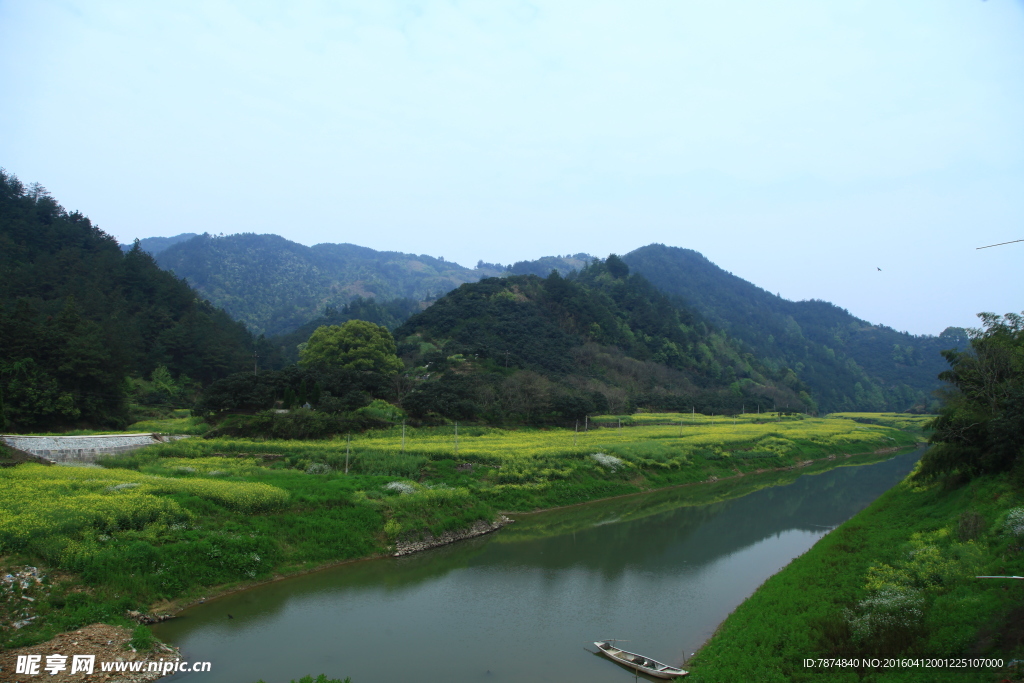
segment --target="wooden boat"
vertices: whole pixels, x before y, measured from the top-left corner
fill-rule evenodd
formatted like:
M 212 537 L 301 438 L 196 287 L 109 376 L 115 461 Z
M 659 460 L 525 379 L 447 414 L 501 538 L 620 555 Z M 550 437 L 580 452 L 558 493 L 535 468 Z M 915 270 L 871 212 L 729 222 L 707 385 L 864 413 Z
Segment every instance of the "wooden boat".
M 616 662 L 636 671 L 661 679 L 670 679 L 687 675 L 689 672 L 679 668 L 670 666 L 638 654 L 622 650 L 606 641 L 596 641 L 595 645 L 601 653 Z

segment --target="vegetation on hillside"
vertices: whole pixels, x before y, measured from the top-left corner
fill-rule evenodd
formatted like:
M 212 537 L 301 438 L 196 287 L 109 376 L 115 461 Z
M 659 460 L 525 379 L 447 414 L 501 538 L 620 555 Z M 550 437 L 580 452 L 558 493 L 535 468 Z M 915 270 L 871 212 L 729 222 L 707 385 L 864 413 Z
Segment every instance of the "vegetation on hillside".
M 355 316 L 393 329 L 416 311 L 417 304 L 433 301 L 463 283 L 511 273 L 547 276 L 553 269 L 564 275 L 584 267 L 593 257 L 583 254 L 548 257 L 507 265 L 479 262 L 471 269 L 438 257 L 375 250 L 350 244 L 320 244 L 309 248 L 276 235 L 245 234 L 222 236 L 184 234 L 170 238 L 151 238 L 142 241 L 143 250 L 151 250 L 160 265 L 185 278 L 201 295 L 246 324 L 254 333 L 270 336 L 285 336 L 319 316 L 327 318 L 304 332 L 306 338 L 317 325 L 338 324 Z M 361 311 L 338 320 L 338 308 L 350 305 L 353 301 L 372 302 L 391 308 L 385 312 L 378 310 Z M 414 303 L 410 305 L 389 306 L 397 299 Z
M 966 331 L 950 327 L 939 336 L 915 336 L 863 321 L 831 303 L 816 300 L 795 302 L 783 299 L 723 270 L 695 251 L 655 244 L 635 250 L 624 257 L 625 262 L 667 294 L 680 297 L 709 321 L 745 343 L 758 358 L 792 368 L 823 411 L 903 411 L 914 408 L 921 412 L 934 412 L 938 405 L 930 393 L 940 386 L 936 376 L 945 368 L 940 350 L 967 346 Z
M 316 327 L 361 318 L 394 329 L 405 319 L 459 285 L 490 277 L 531 274 L 545 279 L 553 270 L 565 278 L 597 261 L 587 254 L 544 257 L 507 266 L 480 262 L 472 270 L 439 258 L 378 251 L 347 244 L 299 245 L 277 236 L 244 234 L 225 237 L 202 235 L 186 240 L 165 238 L 175 244 L 153 243 L 159 262 L 187 279 L 201 294 L 245 322 L 252 331 L 274 336 L 273 347 L 288 362 L 294 362 L 297 348 Z M 773 368 L 791 368 L 820 410 L 899 410 L 934 411 L 938 406 L 931 392 L 939 386 L 935 376 L 942 370 L 941 350 L 966 346 L 965 331 L 951 327 L 938 337 L 910 335 L 857 319 L 844 310 L 823 301 L 789 302 L 725 272 L 694 251 L 651 245 L 627 254 L 622 260 L 671 297 L 677 297 L 712 326 L 745 345 L 745 350 Z M 280 370 L 281 364 L 267 358 L 263 366 Z
M 711 413 L 740 412 L 744 406 L 811 411 L 813 403 L 792 371 L 763 364 L 724 334 L 709 327 L 696 313 L 677 305 L 640 276 L 630 274 L 624 263 L 613 255 L 563 279 L 556 271 L 543 279 L 531 275 L 489 279 L 461 286 L 395 331 L 400 354 L 414 370 L 411 374 L 418 381 L 400 403 L 414 417 L 442 416 L 449 419 L 501 421 L 582 420 L 587 414 L 645 409 Z
M 739 608 L 691 663 L 696 681 L 745 680 L 755 676 L 764 681 L 921 680 L 922 671 L 916 665 L 807 668 L 801 663 L 808 658 L 902 658 L 913 663 L 915 658 L 998 659 L 1007 664 L 1024 656 L 1024 611 L 1019 606 L 1024 590 L 1014 578 L 1024 574 L 1024 373 L 1024 316 L 980 314 L 984 328 L 970 331 L 970 348 L 944 352 L 951 368 L 940 376 L 948 385 L 941 414 L 929 424 L 933 446 L 924 454 L 916 472 L 770 580 Z M 988 681 L 1020 676 L 1007 666 L 964 667 L 960 665 L 927 669 L 928 681 Z M 844 417 L 866 425 L 899 424 L 900 417 L 844 413 Z
M 331 306 L 327 307 L 322 314 L 291 332 L 268 338 L 267 343 L 274 348 L 278 355 L 279 365 L 266 365 L 270 369 L 282 369 L 285 365 L 297 363 L 299 358 L 299 347 L 307 341 L 316 329 L 326 326 L 339 326 L 351 320 L 360 320 L 376 324 L 392 331 L 405 322 L 408 318 L 422 310 L 427 305 L 413 299 L 403 298 L 383 302 L 358 296 L 339 309 Z
M 985 475 L 954 491 L 937 482 L 922 486 L 909 477 L 858 515 L 824 537 L 813 548 L 770 579 L 730 615 L 710 641 L 687 664 L 694 682 L 753 680 L 782 683 L 792 681 L 978 681 L 1011 680 L 1009 667 L 963 667 L 956 660 L 1001 659 L 1005 666 L 1024 655 L 1022 634 L 1024 588 L 1020 581 L 974 578 L 980 575 L 1024 576 L 1024 499 L 1019 488 L 1004 477 Z M 805 659 L 900 660 L 906 664 L 805 667 Z M 951 659 L 951 667 L 923 667 L 920 660 Z
M 0 170 L 0 430 L 18 431 L 49 430 L 79 426 L 122 426 L 128 423 L 128 398 L 134 391 L 137 399 L 175 393 L 182 402 L 190 401 L 195 382 L 206 383 L 250 365 L 254 341 L 247 330 L 198 296 L 188 285 L 156 266 L 151 256 L 136 246 L 123 254 L 118 244 L 81 213 L 64 210 L 39 184 L 26 188 L 16 177 Z
M 145 251 L 154 256 L 169 247 L 180 242 L 183 242 L 198 236 L 196 233 L 182 233 L 178 235 L 170 237 L 152 237 L 142 238 L 138 240 L 140 247 Z M 127 252 L 133 245 L 121 245 L 122 250 Z
M 935 421 L 931 441 L 935 445 L 924 458 L 921 476 L 925 478 L 948 475 L 970 478 L 981 474 L 1006 472 L 1018 467 L 1017 480 L 1024 479 L 1024 425 L 1024 316 L 1010 313 L 1005 316 L 984 313 L 979 315 L 983 324 L 983 329 L 971 330 L 970 348 L 963 351 L 950 350 L 944 353 L 951 367 L 940 376 L 949 384 L 941 414 Z
M 395 252 L 382 252 L 349 244 L 323 244 L 307 247 L 278 236 L 246 233 L 221 237 L 204 234 L 168 247 L 155 255 L 158 263 L 186 280 L 206 298 L 223 308 L 257 334 L 276 335 L 288 333 L 321 314 L 328 308 L 343 306 L 357 297 L 383 302 L 403 298 L 419 301 L 432 300 L 460 284 L 504 272 L 504 267 L 472 269 L 439 258 Z

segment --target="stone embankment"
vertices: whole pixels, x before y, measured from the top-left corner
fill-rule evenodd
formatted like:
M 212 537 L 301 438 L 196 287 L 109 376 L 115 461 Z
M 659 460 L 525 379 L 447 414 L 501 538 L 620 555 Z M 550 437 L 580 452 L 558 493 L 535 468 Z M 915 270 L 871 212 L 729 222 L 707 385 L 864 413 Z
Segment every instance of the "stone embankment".
M 187 435 L 174 435 L 170 436 L 153 433 L 138 433 L 136 434 L 121 434 L 78 436 L 42 436 L 0 435 L 0 440 L 12 448 L 58 463 L 91 463 L 101 456 L 128 452 L 151 445 L 187 437 Z
M 417 541 L 409 542 L 397 541 L 396 550 L 393 555 L 397 557 L 441 546 L 493 532 L 514 521 L 501 514 L 494 522 L 479 520 L 472 526 L 467 529 L 445 532 L 439 538 L 428 533 L 425 537 Z

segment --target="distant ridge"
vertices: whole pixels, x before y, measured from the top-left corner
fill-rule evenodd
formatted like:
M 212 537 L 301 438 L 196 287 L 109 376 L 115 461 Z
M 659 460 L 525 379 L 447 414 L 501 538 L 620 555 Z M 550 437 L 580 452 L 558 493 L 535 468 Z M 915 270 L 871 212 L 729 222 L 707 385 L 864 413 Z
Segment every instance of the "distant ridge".
M 471 269 L 438 257 L 372 249 L 352 244 L 321 243 L 310 248 L 276 235 L 247 233 L 224 236 L 186 234 L 173 237 L 140 239 L 140 247 L 154 255 L 159 265 L 184 278 L 206 298 L 229 313 L 257 334 L 275 335 L 289 333 L 331 308 L 340 308 L 356 299 L 432 301 L 464 283 L 506 274 L 509 266 L 479 262 Z M 545 276 L 553 269 L 565 274 L 584 265 L 590 257 L 585 254 L 562 257 L 546 257 L 540 262 L 519 262 L 510 267 L 517 273 L 543 272 Z
M 287 358 L 294 355 L 294 348 L 315 324 L 340 322 L 354 314 L 341 311 L 355 301 L 359 314 L 394 328 L 410 315 L 463 284 L 487 278 L 529 274 L 545 277 L 554 271 L 564 276 L 600 261 L 587 254 L 549 256 L 508 265 L 480 262 L 472 269 L 435 257 L 390 251 L 384 252 L 351 244 L 320 244 L 308 248 L 276 235 L 243 234 L 223 236 L 185 234 L 170 238 L 150 238 L 140 241 L 142 248 L 154 251 L 158 264 L 182 277 L 202 295 L 259 334 L 279 336 Z M 624 255 L 621 260 L 663 292 L 680 299 L 711 324 L 722 329 L 773 368 L 789 367 L 807 388 L 819 411 L 933 409 L 939 373 L 947 368 L 939 350 L 966 345 L 966 332 L 952 327 L 937 336 L 907 334 L 861 320 L 831 303 L 817 300 L 795 302 L 785 300 L 727 272 L 694 250 L 652 244 Z
M 793 302 L 779 297 L 723 270 L 696 251 L 652 243 L 622 257 L 627 264 L 667 294 L 680 297 L 712 323 L 749 345 L 757 356 L 793 368 L 824 410 L 904 410 L 917 406 L 922 410 L 935 401 L 931 394 L 940 384 L 936 376 L 949 367 L 939 351 L 968 344 L 965 330 L 950 327 L 939 336 L 906 334 L 861 320 L 834 304 L 819 300 Z
M 184 233 L 171 237 L 153 237 L 138 239 L 141 249 L 154 256 L 171 246 L 198 236 L 196 233 Z M 121 250 L 126 253 L 132 248 L 133 244 L 121 244 Z

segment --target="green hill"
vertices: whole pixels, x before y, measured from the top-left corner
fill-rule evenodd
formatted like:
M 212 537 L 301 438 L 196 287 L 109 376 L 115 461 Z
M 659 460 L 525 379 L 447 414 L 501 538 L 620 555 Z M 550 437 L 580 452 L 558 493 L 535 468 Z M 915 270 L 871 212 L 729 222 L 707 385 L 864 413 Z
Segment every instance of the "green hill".
M 365 299 L 358 297 L 338 309 L 329 306 L 321 315 L 293 331 L 269 338 L 267 344 L 278 350 L 281 365 L 299 362 L 298 346 L 308 340 L 310 336 L 318 327 L 338 325 L 353 319 L 369 321 L 393 331 L 403 323 L 412 315 L 424 309 L 428 303 L 405 298 L 381 302 L 374 299 Z
M 242 234 L 225 237 L 157 238 L 175 243 L 151 242 L 159 264 L 187 280 L 200 294 L 246 324 L 252 331 L 276 337 L 271 341 L 287 360 L 295 357 L 295 348 L 318 324 L 337 324 L 357 314 L 394 329 L 408 315 L 427 304 L 464 283 L 472 283 L 488 277 L 532 274 L 545 279 L 553 270 L 564 276 L 583 269 L 595 259 L 587 254 L 544 257 L 507 266 L 480 262 L 472 269 L 431 256 L 378 251 L 349 244 L 321 244 L 309 248 L 273 235 Z M 938 375 L 945 367 L 940 350 L 966 344 L 965 331 L 952 327 L 939 336 L 914 336 L 861 320 L 827 301 L 787 301 L 719 268 L 695 251 L 650 244 L 623 257 L 624 262 L 663 292 L 684 302 L 707 322 L 745 345 L 747 351 L 774 367 L 791 367 L 821 411 L 934 409 Z M 361 313 L 341 313 L 354 302 Z
M 253 342 L 251 334 L 222 311 L 199 298 L 189 286 L 161 268 L 137 245 L 124 254 L 117 242 L 80 213 L 66 211 L 38 183 L 27 189 L 16 177 L 0 170 L 0 429 L 16 431 L 51 430 L 74 426 L 92 427 L 119 426 L 128 420 L 126 377 L 150 377 L 156 369 L 166 385 L 187 378 L 206 383 L 251 365 Z
M 154 256 L 171 246 L 178 243 L 183 242 L 198 236 L 196 233 L 184 233 L 171 237 L 152 237 L 139 239 L 138 241 L 142 250 Z M 124 244 L 120 248 L 127 253 L 132 247 L 132 245 Z
M 946 362 L 939 351 L 968 344 L 964 329 L 950 327 L 939 336 L 911 335 L 861 320 L 831 303 L 817 300 L 793 302 L 785 300 L 725 271 L 695 251 L 655 244 L 635 250 L 622 259 L 667 294 L 679 297 L 712 323 L 748 345 L 757 356 L 794 368 L 822 410 L 904 411 L 916 405 L 923 408 L 934 402 L 930 393 L 939 387 L 938 374 L 946 369 Z
M 708 326 L 695 311 L 678 306 L 641 276 L 631 275 L 620 259 L 612 256 L 566 278 L 554 273 L 543 279 L 533 275 L 489 279 L 459 287 L 394 331 L 400 352 L 421 384 L 409 386 L 401 404 L 414 416 L 421 417 L 434 413 L 453 419 L 574 419 L 598 412 L 624 413 L 639 409 L 718 413 L 777 406 L 799 411 L 812 403 L 794 374 L 785 367 L 762 363 L 725 334 Z
M 503 267 L 487 265 L 473 269 L 430 256 L 378 251 L 349 244 L 323 244 L 307 247 L 275 235 L 242 234 L 218 237 L 205 234 L 173 245 L 156 254 L 159 265 L 184 278 L 204 296 L 247 325 L 252 332 L 272 335 L 290 332 L 321 314 L 329 307 L 339 308 L 357 297 L 386 301 L 402 298 L 424 301 L 440 296 L 461 284 L 503 272 Z
M 435 257 L 389 251 L 383 252 L 350 244 L 323 244 L 307 247 L 276 235 L 239 234 L 222 237 L 187 234 L 169 238 L 149 238 L 141 241 L 142 247 L 154 255 L 161 266 L 184 278 L 206 298 L 246 324 L 254 332 L 270 336 L 290 333 L 331 308 L 338 309 L 357 299 L 373 299 L 381 303 L 399 299 L 430 301 L 445 294 L 461 284 L 504 274 L 509 270 L 518 274 L 532 273 L 545 276 L 554 269 L 563 274 L 582 267 L 591 257 L 581 254 L 519 262 L 510 266 L 480 262 L 472 269 Z

